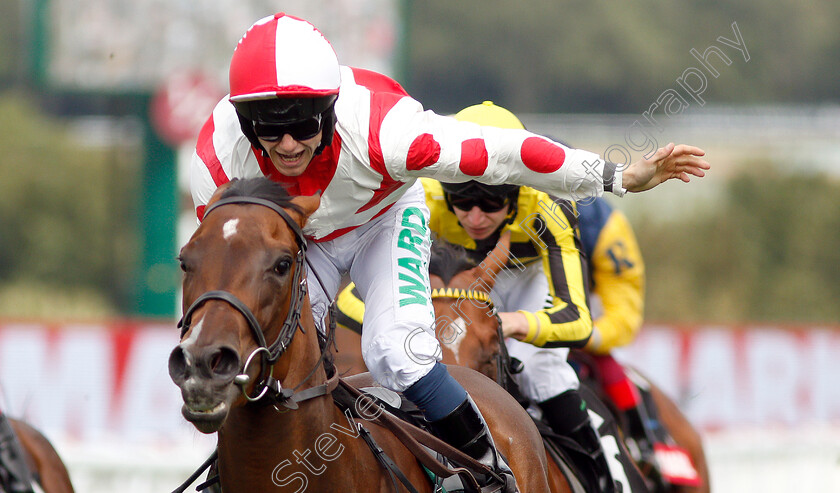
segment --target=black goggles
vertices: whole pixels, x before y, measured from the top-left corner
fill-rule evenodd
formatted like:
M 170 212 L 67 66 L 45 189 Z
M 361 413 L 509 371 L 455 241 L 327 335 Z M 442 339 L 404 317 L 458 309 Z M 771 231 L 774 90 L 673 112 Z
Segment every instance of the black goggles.
M 321 113 L 311 117 L 289 123 L 270 123 L 253 121 L 252 123 L 254 132 L 259 139 L 269 142 L 279 141 L 287 134 L 297 141 L 301 141 L 310 139 L 316 136 L 322 130 L 323 120 Z
M 510 197 L 480 197 L 462 196 L 450 194 L 448 196 L 450 205 L 464 211 L 469 211 L 476 206 L 482 211 L 488 213 L 498 212 L 510 204 Z

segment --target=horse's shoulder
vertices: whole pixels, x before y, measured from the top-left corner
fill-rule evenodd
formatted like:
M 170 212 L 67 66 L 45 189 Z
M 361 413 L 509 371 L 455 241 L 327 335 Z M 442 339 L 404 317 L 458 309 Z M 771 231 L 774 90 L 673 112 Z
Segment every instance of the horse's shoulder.
M 464 386 L 475 386 L 480 388 L 488 387 L 492 389 L 494 385 L 500 390 L 505 391 L 500 387 L 491 379 L 485 375 L 477 371 L 465 366 L 453 365 L 446 365 L 450 374 Z

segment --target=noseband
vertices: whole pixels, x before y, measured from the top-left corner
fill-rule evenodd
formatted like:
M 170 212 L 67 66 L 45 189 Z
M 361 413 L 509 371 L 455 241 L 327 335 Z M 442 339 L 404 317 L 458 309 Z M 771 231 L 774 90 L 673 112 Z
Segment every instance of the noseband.
M 294 261 L 294 271 L 289 310 L 283 325 L 274 341 L 267 346 L 263 330 L 251 310 L 233 294 L 222 290 L 208 291 L 197 298 L 186 311 L 178 324 L 181 340 L 190 328 L 193 313 L 208 300 L 220 300 L 229 304 L 243 316 L 258 344 L 258 348 L 248 357 L 239 375 L 235 379 L 235 383 L 243 388 L 243 392 L 249 401 L 256 401 L 264 396 L 272 383 L 276 383 L 271 373 L 265 375 L 288 347 L 296 330 L 300 327 L 300 314 L 306 292 L 306 279 L 302 274 L 307 242 L 301 229 L 285 210 L 273 202 L 255 197 L 236 196 L 219 200 L 206 209 L 204 217 L 220 206 L 231 204 L 253 204 L 265 206 L 277 212 L 295 234 L 299 248 Z M 260 381 L 263 389 L 255 398 L 245 394 L 244 386 L 250 379 L 246 373 L 253 358 L 258 354 L 262 356 L 261 360 Z M 283 394 L 289 389 L 283 389 Z

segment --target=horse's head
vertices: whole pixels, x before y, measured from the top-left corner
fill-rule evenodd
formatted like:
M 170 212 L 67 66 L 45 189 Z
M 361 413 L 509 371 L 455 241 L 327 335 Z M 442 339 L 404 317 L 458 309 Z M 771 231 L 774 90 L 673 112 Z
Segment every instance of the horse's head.
M 433 246 L 430 267 L 430 279 L 436 318 L 436 332 L 441 344 L 444 363 L 470 367 L 496 380 L 498 372 L 498 360 L 502 343 L 499 331 L 499 320 L 490 298 L 490 292 L 495 283 L 495 278 L 507 261 L 509 254 L 509 234 L 505 234 L 491 253 L 477 266 L 467 258 L 466 254 L 441 241 L 436 241 Z
M 187 244 L 182 248 L 179 258 L 183 272 L 183 310 L 181 342 L 170 354 L 169 375 L 180 388 L 184 401 L 182 415 L 202 432 L 210 433 L 219 430 L 232 407 L 265 392 L 267 380 L 282 381 L 289 368 L 288 358 L 280 358 L 293 342 L 305 298 L 303 259 L 305 244 L 301 229 L 307 218 L 320 205 L 318 196 L 290 198 L 281 186 L 264 179 L 234 180 L 217 191 L 206 208 L 203 221 Z M 315 338 L 314 330 L 307 335 Z

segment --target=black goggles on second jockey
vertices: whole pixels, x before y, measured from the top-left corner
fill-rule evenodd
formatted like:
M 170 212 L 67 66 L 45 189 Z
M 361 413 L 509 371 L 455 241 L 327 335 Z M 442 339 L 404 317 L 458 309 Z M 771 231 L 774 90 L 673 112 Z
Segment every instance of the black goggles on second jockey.
M 314 137 L 322 130 L 323 124 L 323 119 L 321 113 L 308 118 L 288 123 L 271 123 L 255 121 L 252 122 L 254 132 L 259 139 L 269 142 L 279 141 L 287 134 L 297 141 L 301 141 L 310 139 Z
M 453 194 L 448 194 L 449 202 L 451 206 L 464 211 L 469 211 L 476 206 L 482 211 L 486 213 L 492 213 L 500 211 L 505 207 L 510 204 L 510 197 L 483 197 L 461 196 Z

